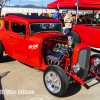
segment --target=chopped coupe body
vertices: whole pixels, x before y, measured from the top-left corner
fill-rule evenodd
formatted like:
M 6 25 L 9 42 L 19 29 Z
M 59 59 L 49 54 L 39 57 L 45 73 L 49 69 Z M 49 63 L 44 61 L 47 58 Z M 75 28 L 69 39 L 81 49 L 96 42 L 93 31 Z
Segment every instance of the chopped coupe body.
M 44 71 L 43 80 L 44 80 L 44 84 L 47 89 L 52 95 L 57 96 L 63 96 L 66 92 L 69 84 L 74 82 L 75 81 L 79 82 L 79 83 L 87 88 L 89 88 L 86 83 L 87 82 L 95 78 L 100 78 L 99 76 L 100 72 L 100 55 L 96 55 L 90 56 L 91 55 L 91 51 L 90 47 L 83 43 L 77 44 L 79 43 L 74 43 L 70 44 L 67 37 L 62 34 L 63 30 L 62 29 L 62 24 L 60 20 L 55 19 L 41 16 L 17 15 L 16 16 L 12 15 L 10 16 L 5 17 L 4 22 L 4 28 L 0 30 L 0 61 L 2 60 L 3 54 L 3 50 L 5 50 L 6 54 L 15 59 L 29 65 L 38 69 Z

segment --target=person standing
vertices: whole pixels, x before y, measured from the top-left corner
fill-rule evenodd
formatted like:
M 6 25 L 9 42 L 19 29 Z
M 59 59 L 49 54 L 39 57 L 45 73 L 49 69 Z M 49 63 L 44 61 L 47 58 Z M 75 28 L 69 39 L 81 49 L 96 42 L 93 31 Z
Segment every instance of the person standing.
M 84 12 L 82 12 L 82 18 L 85 17 Z
M 59 19 L 59 9 L 56 9 L 56 11 L 53 15 L 53 18 L 58 19 Z
M 64 21 L 66 30 L 66 34 L 71 31 L 72 28 L 74 24 L 74 19 L 72 15 L 72 13 L 73 12 L 69 11 L 68 12 L 64 18 Z
M 96 21 L 98 25 L 99 14 L 97 12 L 96 17 Z

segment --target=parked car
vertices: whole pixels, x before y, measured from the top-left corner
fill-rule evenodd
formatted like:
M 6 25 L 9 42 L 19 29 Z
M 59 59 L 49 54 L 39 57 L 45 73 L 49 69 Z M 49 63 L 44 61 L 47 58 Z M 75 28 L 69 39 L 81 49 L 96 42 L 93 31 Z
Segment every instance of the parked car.
M 0 30 L 0 61 L 2 60 L 3 54 L 3 50 L 5 50 L 6 54 L 15 59 L 19 61 L 34 67 L 44 72 L 43 78 L 44 84 L 46 88 L 52 95 L 57 96 L 63 96 L 67 91 L 69 84 L 74 82 L 76 81 L 87 88 L 89 88 L 89 86 L 85 83 L 91 80 L 96 78 L 100 78 L 99 76 L 100 72 L 100 65 L 99 67 L 100 61 L 100 55 L 96 55 L 90 56 L 91 50 L 89 46 L 83 43 L 78 44 L 74 43 L 71 46 L 68 42 L 68 41 L 67 37 L 62 34 L 62 24 L 60 20 L 42 16 L 18 15 L 13 15 L 5 17 L 4 22 L 4 28 Z
M 100 44 L 99 40 L 100 34 L 99 33 L 100 29 L 100 25 L 98 24 L 99 25 L 93 24 L 94 25 L 90 24 L 86 24 L 88 25 L 77 25 L 73 27 L 72 31 L 67 34 L 68 37 L 72 45 L 72 42 L 85 43 L 91 47 L 92 48 L 97 49 L 95 50 L 100 50 Z

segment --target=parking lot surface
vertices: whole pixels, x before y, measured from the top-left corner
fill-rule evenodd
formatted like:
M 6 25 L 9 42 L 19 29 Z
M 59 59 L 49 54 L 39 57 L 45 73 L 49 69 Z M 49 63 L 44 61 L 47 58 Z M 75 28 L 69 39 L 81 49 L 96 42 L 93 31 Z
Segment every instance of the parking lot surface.
M 79 84 L 80 83 L 76 83 L 69 85 L 68 91 L 64 97 L 56 97 L 50 94 L 46 89 L 43 82 L 43 73 L 41 72 L 37 72 L 39 71 L 35 69 L 18 61 L 13 59 L 6 55 L 4 55 L 2 64 L 1 62 L 0 65 L 0 73 L 1 73 L 5 72 L 10 71 L 5 77 L 1 78 L 0 79 L 0 100 L 100 100 L 100 80 L 93 80 L 87 84 L 90 86 L 90 89 L 87 89 Z M 19 93 L 17 92 L 22 90 L 27 91 L 31 91 L 35 92 L 32 94 L 26 94 L 22 92 Z M 3 89 L 5 91 L 6 91 L 4 95 L 1 91 Z M 12 91 L 12 93 L 6 93 L 8 90 Z M 91 52 L 91 54 L 95 54 L 97 52 Z

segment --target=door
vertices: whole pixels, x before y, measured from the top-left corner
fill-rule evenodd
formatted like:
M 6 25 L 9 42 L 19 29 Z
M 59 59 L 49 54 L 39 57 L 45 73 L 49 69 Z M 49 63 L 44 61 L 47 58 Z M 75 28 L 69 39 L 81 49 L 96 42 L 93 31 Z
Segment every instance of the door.
M 92 47 L 91 47 L 100 48 L 100 41 L 99 41 L 100 40 L 100 29 L 99 28 L 100 26 L 87 26 L 87 30 L 85 30 L 87 32 L 85 33 L 86 40 L 87 40 L 86 43 L 87 44 Z M 88 30 L 88 31 L 87 31 Z
M 3 26 L 4 32 L 3 33 L 4 37 L 2 37 L 2 41 L 4 45 L 5 51 L 8 55 L 12 57 L 12 51 L 10 41 L 11 40 L 10 35 L 10 21 L 8 20 L 4 20 L 4 28 Z
M 13 21 L 12 23 L 11 21 L 11 34 L 10 32 L 11 36 L 11 40 L 10 43 L 11 41 L 12 54 L 13 58 L 17 59 L 18 60 L 27 64 L 29 63 L 28 52 L 28 44 L 26 30 L 26 25 L 22 23 L 21 22 L 17 23 Z

